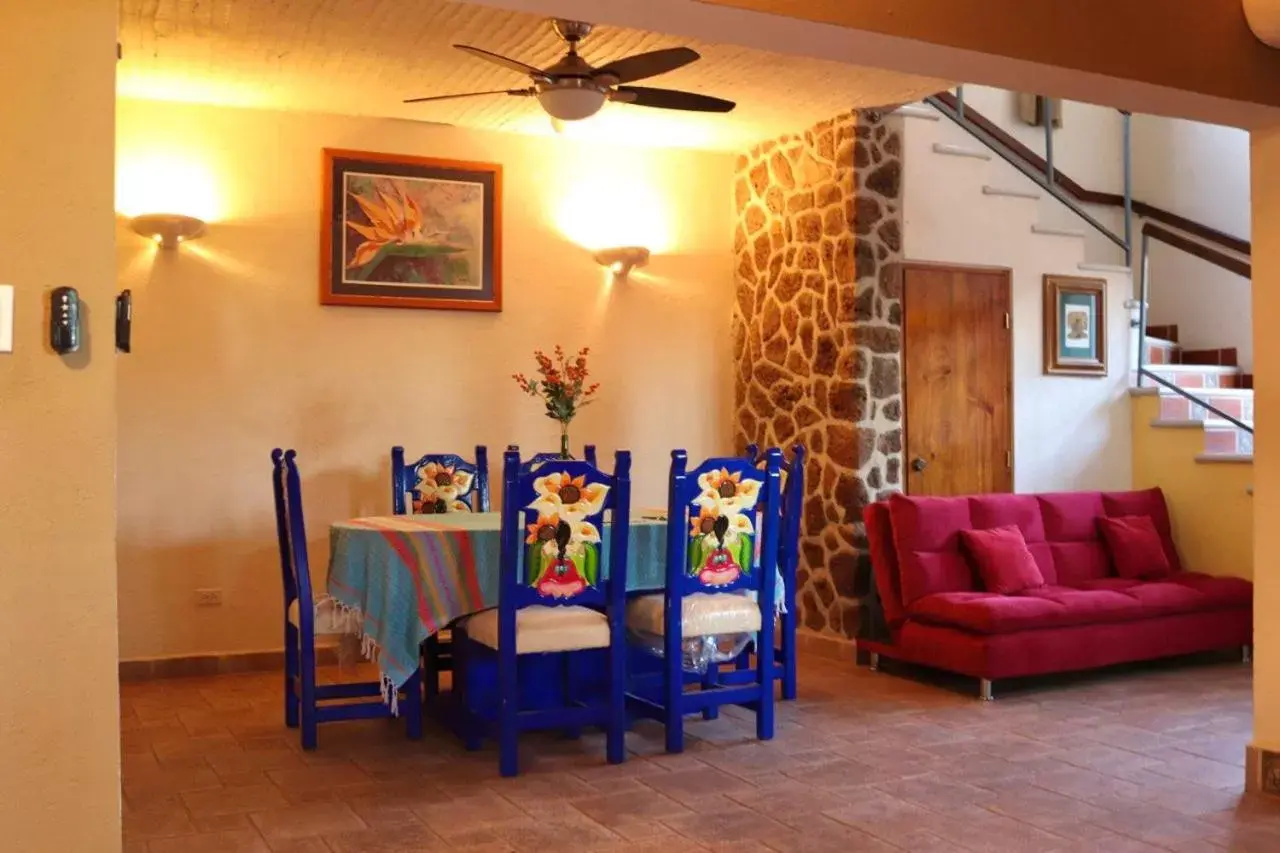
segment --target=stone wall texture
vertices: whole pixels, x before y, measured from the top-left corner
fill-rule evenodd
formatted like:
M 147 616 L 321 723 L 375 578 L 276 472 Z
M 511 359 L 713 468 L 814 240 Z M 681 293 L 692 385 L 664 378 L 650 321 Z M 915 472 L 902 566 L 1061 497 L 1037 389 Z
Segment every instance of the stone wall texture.
M 766 141 L 739 158 L 734 190 L 738 219 L 735 236 L 736 274 L 733 339 L 736 374 L 736 439 L 740 449 L 750 442 L 787 447 L 799 441 L 808 449 L 798 589 L 801 624 L 808 630 L 853 638 L 861 628 L 861 601 L 870 588 L 870 564 L 860 512 L 867 501 L 897 489 L 902 481 L 901 305 L 897 282 L 889 265 L 901 258 L 902 118 L 889 113 L 865 109 L 824 121 L 801 133 Z

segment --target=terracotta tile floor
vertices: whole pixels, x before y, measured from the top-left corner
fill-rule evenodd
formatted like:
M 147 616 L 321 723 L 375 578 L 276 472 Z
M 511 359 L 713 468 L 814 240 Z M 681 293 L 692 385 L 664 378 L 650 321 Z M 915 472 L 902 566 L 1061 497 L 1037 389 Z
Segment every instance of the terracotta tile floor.
M 659 727 L 643 722 L 629 736 L 630 760 L 618 768 L 604 764 L 602 737 L 528 736 L 522 743 L 523 776 L 501 780 L 493 750 L 468 755 L 445 734 L 430 730 L 424 743 L 407 743 L 398 724 L 379 721 L 322 725 L 319 751 L 305 755 L 280 721 L 279 676 L 256 674 L 147 682 L 122 686 L 125 853 L 354 853 L 463 850 L 595 853 L 700 850 L 901 853 L 1130 853 L 1280 850 L 1280 804 L 1242 796 L 1243 754 L 1251 731 L 1250 669 L 1240 663 L 1191 661 L 1009 687 L 990 705 L 976 701 L 968 684 L 932 683 L 818 658 L 802 660 L 802 701 L 780 704 L 777 737 L 770 743 L 755 742 L 750 714 L 733 710 L 713 722 L 691 721 L 686 754 L 666 756 Z

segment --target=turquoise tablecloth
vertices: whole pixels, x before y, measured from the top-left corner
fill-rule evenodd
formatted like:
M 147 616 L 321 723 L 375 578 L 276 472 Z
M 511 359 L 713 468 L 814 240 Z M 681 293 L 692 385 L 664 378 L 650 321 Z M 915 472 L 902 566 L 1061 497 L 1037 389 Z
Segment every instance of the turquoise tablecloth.
M 339 522 L 332 525 L 328 593 L 357 623 L 366 648 L 377 660 L 386 685 L 399 688 L 417 669 L 420 643 L 455 619 L 498 605 L 499 587 L 500 513 L 456 513 L 441 515 L 371 517 Z M 666 523 L 658 520 L 632 519 L 628 552 L 628 588 L 634 591 L 664 588 Z M 604 525 L 602 555 L 609 554 L 610 526 Z

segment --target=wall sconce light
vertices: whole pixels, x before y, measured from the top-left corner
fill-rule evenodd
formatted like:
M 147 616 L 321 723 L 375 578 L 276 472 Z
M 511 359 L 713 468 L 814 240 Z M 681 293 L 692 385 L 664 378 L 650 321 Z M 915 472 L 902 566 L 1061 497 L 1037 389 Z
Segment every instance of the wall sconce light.
M 649 260 L 650 252 L 648 248 L 632 246 L 603 249 L 595 253 L 594 259 L 597 263 L 610 269 L 616 279 L 625 279 L 632 269 L 645 266 Z
M 198 238 L 205 233 L 206 224 L 203 220 L 190 216 L 179 214 L 144 214 L 131 218 L 130 225 L 136 233 L 154 240 L 162 249 L 173 249 L 183 242 Z

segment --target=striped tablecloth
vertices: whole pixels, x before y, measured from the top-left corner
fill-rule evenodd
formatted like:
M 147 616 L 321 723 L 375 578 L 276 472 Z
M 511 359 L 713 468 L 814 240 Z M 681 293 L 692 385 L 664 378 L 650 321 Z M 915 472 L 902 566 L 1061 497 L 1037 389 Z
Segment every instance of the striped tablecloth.
M 386 686 L 399 688 L 416 671 L 421 643 L 456 618 L 497 606 L 499 589 L 500 513 L 456 513 L 445 515 L 396 516 L 359 518 L 333 524 L 327 594 L 356 620 L 367 650 L 375 655 Z M 665 521 L 632 519 L 628 555 L 628 587 L 633 590 L 660 589 L 664 586 Z M 608 553 L 609 525 L 603 531 L 604 554 Z

